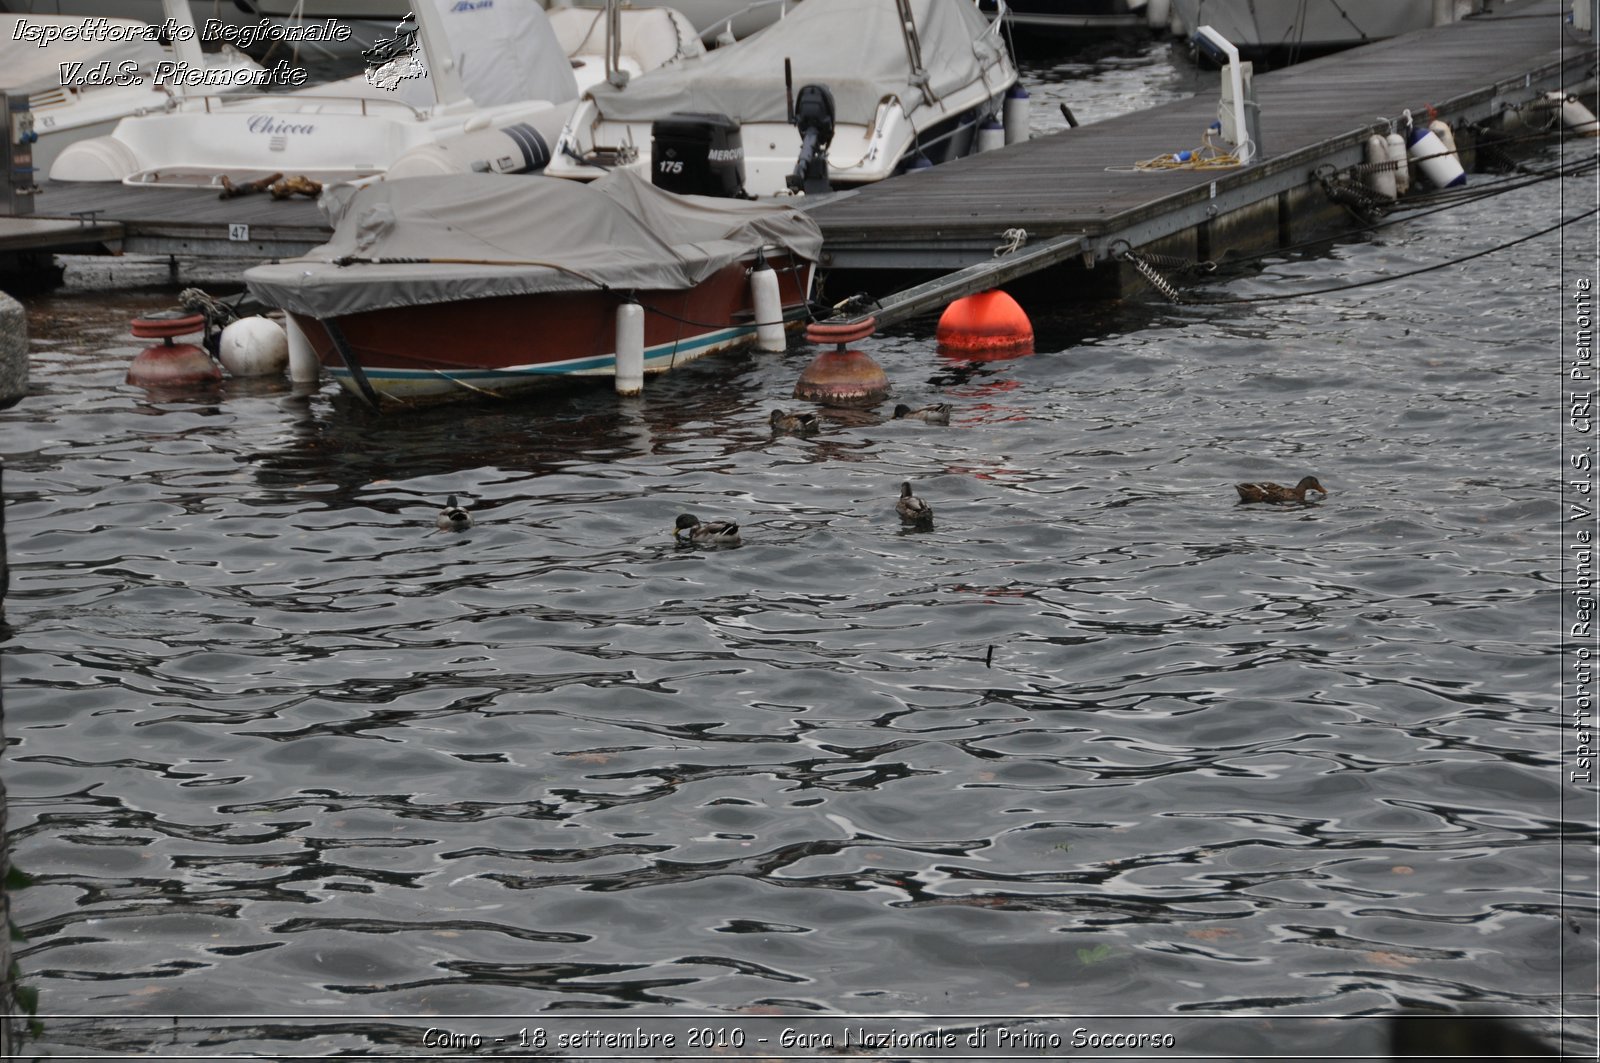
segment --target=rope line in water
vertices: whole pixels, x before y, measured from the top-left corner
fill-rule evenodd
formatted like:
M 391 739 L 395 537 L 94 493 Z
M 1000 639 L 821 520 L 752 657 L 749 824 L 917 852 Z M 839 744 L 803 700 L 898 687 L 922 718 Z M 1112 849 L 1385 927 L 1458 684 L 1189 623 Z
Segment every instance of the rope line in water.
M 1387 275 L 1337 286 L 1299 292 L 1262 296 L 1231 298 L 1201 297 L 1191 298 L 1191 302 L 1219 305 L 1232 305 L 1284 300 L 1345 291 L 1399 280 L 1462 264 L 1533 240 L 1600 213 L 1600 206 L 1561 221 L 1554 225 L 1505 243 L 1451 260 L 1397 274 Z
M 1593 156 L 1578 163 L 1529 177 L 1509 177 L 1498 183 L 1474 188 L 1469 195 L 1466 190 L 1445 190 L 1419 194 L 1422 202 L 1441 204 L 1427 209 L 1411 210 L 1403 201 L 1395 208 L 1405 213 L 1356 227 L 1351 233 L 1372 232 L 1425 217 L 1464 205 L 1525 188 L 1545 181 L 1589 173 L 1600 167 L 1600 156 Z M 1334 236 L 1304 241 L 1268 251 L 1229 257 L 1224 264 L 1229 267 L 1279 256 L 1296 251 L 1327 244 L 1340 237 Z

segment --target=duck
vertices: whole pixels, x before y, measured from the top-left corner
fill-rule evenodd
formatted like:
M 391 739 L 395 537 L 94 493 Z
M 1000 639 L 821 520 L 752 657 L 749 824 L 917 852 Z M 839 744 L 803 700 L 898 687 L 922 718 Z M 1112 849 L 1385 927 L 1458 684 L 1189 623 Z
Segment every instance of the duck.
M 910 482 L 903 482 L 899 498 L 895 508 L 902 521 L 909 524 L 925 524 L 931 522 L 933 515 L 933 510 L 930 504 L 913 494 Z
M 473 526 L 473 520 L 469 513 L 458 505 L 456 496 L 452 494 L 448 498 L 444 507 L 439 513 L 437 519 L 437 527 L 441 530 L 461 532 L 467 530 Z
M 1291 502 L 1305 503 L 1307 491 L 1317 491 L 1325 498 L 1330 494 L 1320 483 L 1315 476 L 1305 476 L 1292 488 L 1269 482 L 1240 483 L 1235 485 L 1241 502 L 1246 503 L 1268 502 L 1273 503 Z
M 773 409 L 769 421 L 773 432 L 790 434 L 803 437 L 815 434 L 819 431 L 819 423 L 816 415 L 808 412 L 789 413 L 781 409 Z
M 674 537 L 680 543 L 703 545 L 737 545 L 741 542 L 738 523 L 720 520 L 702 522 L 694 515 L 686 513 L 677 517 L 675 524 Z
M 920 420 L 928 424 L 949 425 L 951 406 L 947 403 L 936 403 L 913 409 L 904 403 L 896 405 L 893 412 L 893 419 L 909 419 Z

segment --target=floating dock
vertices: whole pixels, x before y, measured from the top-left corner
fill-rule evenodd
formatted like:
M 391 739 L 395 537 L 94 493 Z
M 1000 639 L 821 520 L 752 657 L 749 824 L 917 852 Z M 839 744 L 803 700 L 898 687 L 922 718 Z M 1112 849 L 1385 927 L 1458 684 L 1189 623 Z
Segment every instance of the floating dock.
M 1254 79 L 1263 141 L 1257 162 L 1241 168 L 1199 170 L 1135 170 L 1136 163 L 1199 146 L 1207 126 L 1217 117 L 1217 91 L 1069 130 L 825 199 L 808 208 L 825 233 L 824 264 L 833 270 L 967 272 L 971 288 L 982 288 L 1069 260 L 1090 268 L 1136 249 L 1198 261 L 1283 246 L 1348 225 L 1348 212 L 1330 199 L 1319 176 L 1361 164 L 1366 137 L 1408 109 L 1423 125 L 1433 113 L 1458 128 L 1458 144 L 1470 170 L 1474 125 L 1498 122 L 1502 112 L 1523 107 L 1551 91 L 1572 91 L 1594 79 L 1595 41 L 1566 22 L 1562 0 L 1509 0 L 1483 15 L 1259 75 Z M 113 252 L 267 260 L 299 255 L 327 238 L 327 223 L 311 201 L 256 196 L 222 200 L 205 191 L 46 182 L 30 218 L 0 218 L 0 260 L 95 248 Z M 1121 291 L 1120 277 L 1136 279 L 1126 261 L 1099 274 Z M 1014 247 L 1004 271 L 995 271 L 997 252 Z M 944 288 L 924 289 L 923 302 L 936 300 Z M 900 303 L 907 313 L 924 307 L 914 301 Z

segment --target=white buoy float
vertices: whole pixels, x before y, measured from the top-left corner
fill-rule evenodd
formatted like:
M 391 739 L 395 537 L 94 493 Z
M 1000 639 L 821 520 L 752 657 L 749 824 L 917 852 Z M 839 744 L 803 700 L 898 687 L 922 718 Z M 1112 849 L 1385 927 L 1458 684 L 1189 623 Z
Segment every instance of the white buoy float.
M 644 380 L 644 310 L 638 303 L 622 303 L 617 308 L 616 315 L 615 390 L 619 395 L 632 396 L 642 393 Z
M 1448 123 L 1437 119 L 1429 123 L 1428 127 L 1441 141 L 1449 153 L 1457 154 L 1457 147 L 1452 130 Z
M 1410 162 L 1404 138 L 1397 132 L 1391 129 L 1385 139 L 1389 160 L 1393 166 L 1394 177 L 1397 197 L 1406 195 L 1410 188 Z
M 1411 134 L 1409 152 L 1424 177 L 1436 188 L 1442 189 L 1466 184 L 1466 175 L 1457 158 L 1431 129 L 1417 127 Z
M 289 361 L 289 346 L 285 329 L 265 317 L 253 316 L 239 319 L 226 326 L 221 333 L 218 359 L 233 377 L 262 377 L 282 374 Z
M 289 373 L 291 381 L 298 383 L 314 382 L 320 378 L 320 361 L 309 339 L 292 317 L 286 315 L 284 323 L 288 349 Z
M 1557 92 L 1549 92 L 1545 98 L 1553 104 L 1559 103 L 1560 111 L 1563 123 L 1568 132 L 1581 136 L 1592 137 L 1600 135 L 1600 124 L 1593 112 L 1574 95 Z
M 976 141 L 977 150 L 981 153 L 995 150 L 1004 147 L 1007 142 L 1005 128 L 1002 123 L 994 118 L 990 118 L 981 123 L 977 132 Z
M 1367 138 L 1364 151 L 1365 161 L 1369 167 L 1366 172 L 1366 185 L 1378 196 L 1388 201 L 1394 201 L 1397 197 L 1396 183 L 1394 169 L 1390 162 L 1388 148 L 1385 137 L 1374 134 Z
M 1003 106 L 1004 132 L 1004 144 L 1010 144 L 1027 141 L 1030 135 L 1030 97 L 1026 88 L 1019 83 L 1011 87 L 1006 93 Z
M 787 346 L 778 278 L 776 272 L 763 258 L 750 273 L 753 306 L 756 324 L 756 345 L 758 349 L 771 352 L 783 352 Z

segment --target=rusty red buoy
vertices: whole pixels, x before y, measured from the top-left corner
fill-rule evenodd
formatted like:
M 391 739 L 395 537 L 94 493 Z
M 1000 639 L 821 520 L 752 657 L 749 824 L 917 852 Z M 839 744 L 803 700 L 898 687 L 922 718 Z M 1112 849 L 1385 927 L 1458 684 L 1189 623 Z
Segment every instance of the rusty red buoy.
M 847 344 L 872 336 L 877 321 L 871 316 L 844 323 L 817 322 L 807 326 L 805 338 L 814 343 L 835 345 L 834 350 L 822 350 L 802 373 L 794 390 L 795 397 L 825 405 L 846 406 L 869 406 L 880 402 L 889 393 L 889 384 L 885 373 L 870 356 L 858 350 L 847 349 Z
M 206 320 L 202 314 L 187 314 L 180 311 L 163 311 L 136 318 L 129 325 L 134 337 L 164 341 L 146 348 L 137 355 L 129 368 L 126 379 L 127 384 L 148 388 L 169 388 L 221 381 L 222 369 L 201 347 L 191 344 L 176 344 L 172 341 L 177 337 L 203 332 Z
M 938 343 L 943 351 L 984 356 L 1023 354 L 1031 351 L 1034 338 L 1033 328 L 1026 314 L 1013 298 L 1003 291 L 995 289 L 959 299 L 949 305 L 941 316 L 936 333 Z

